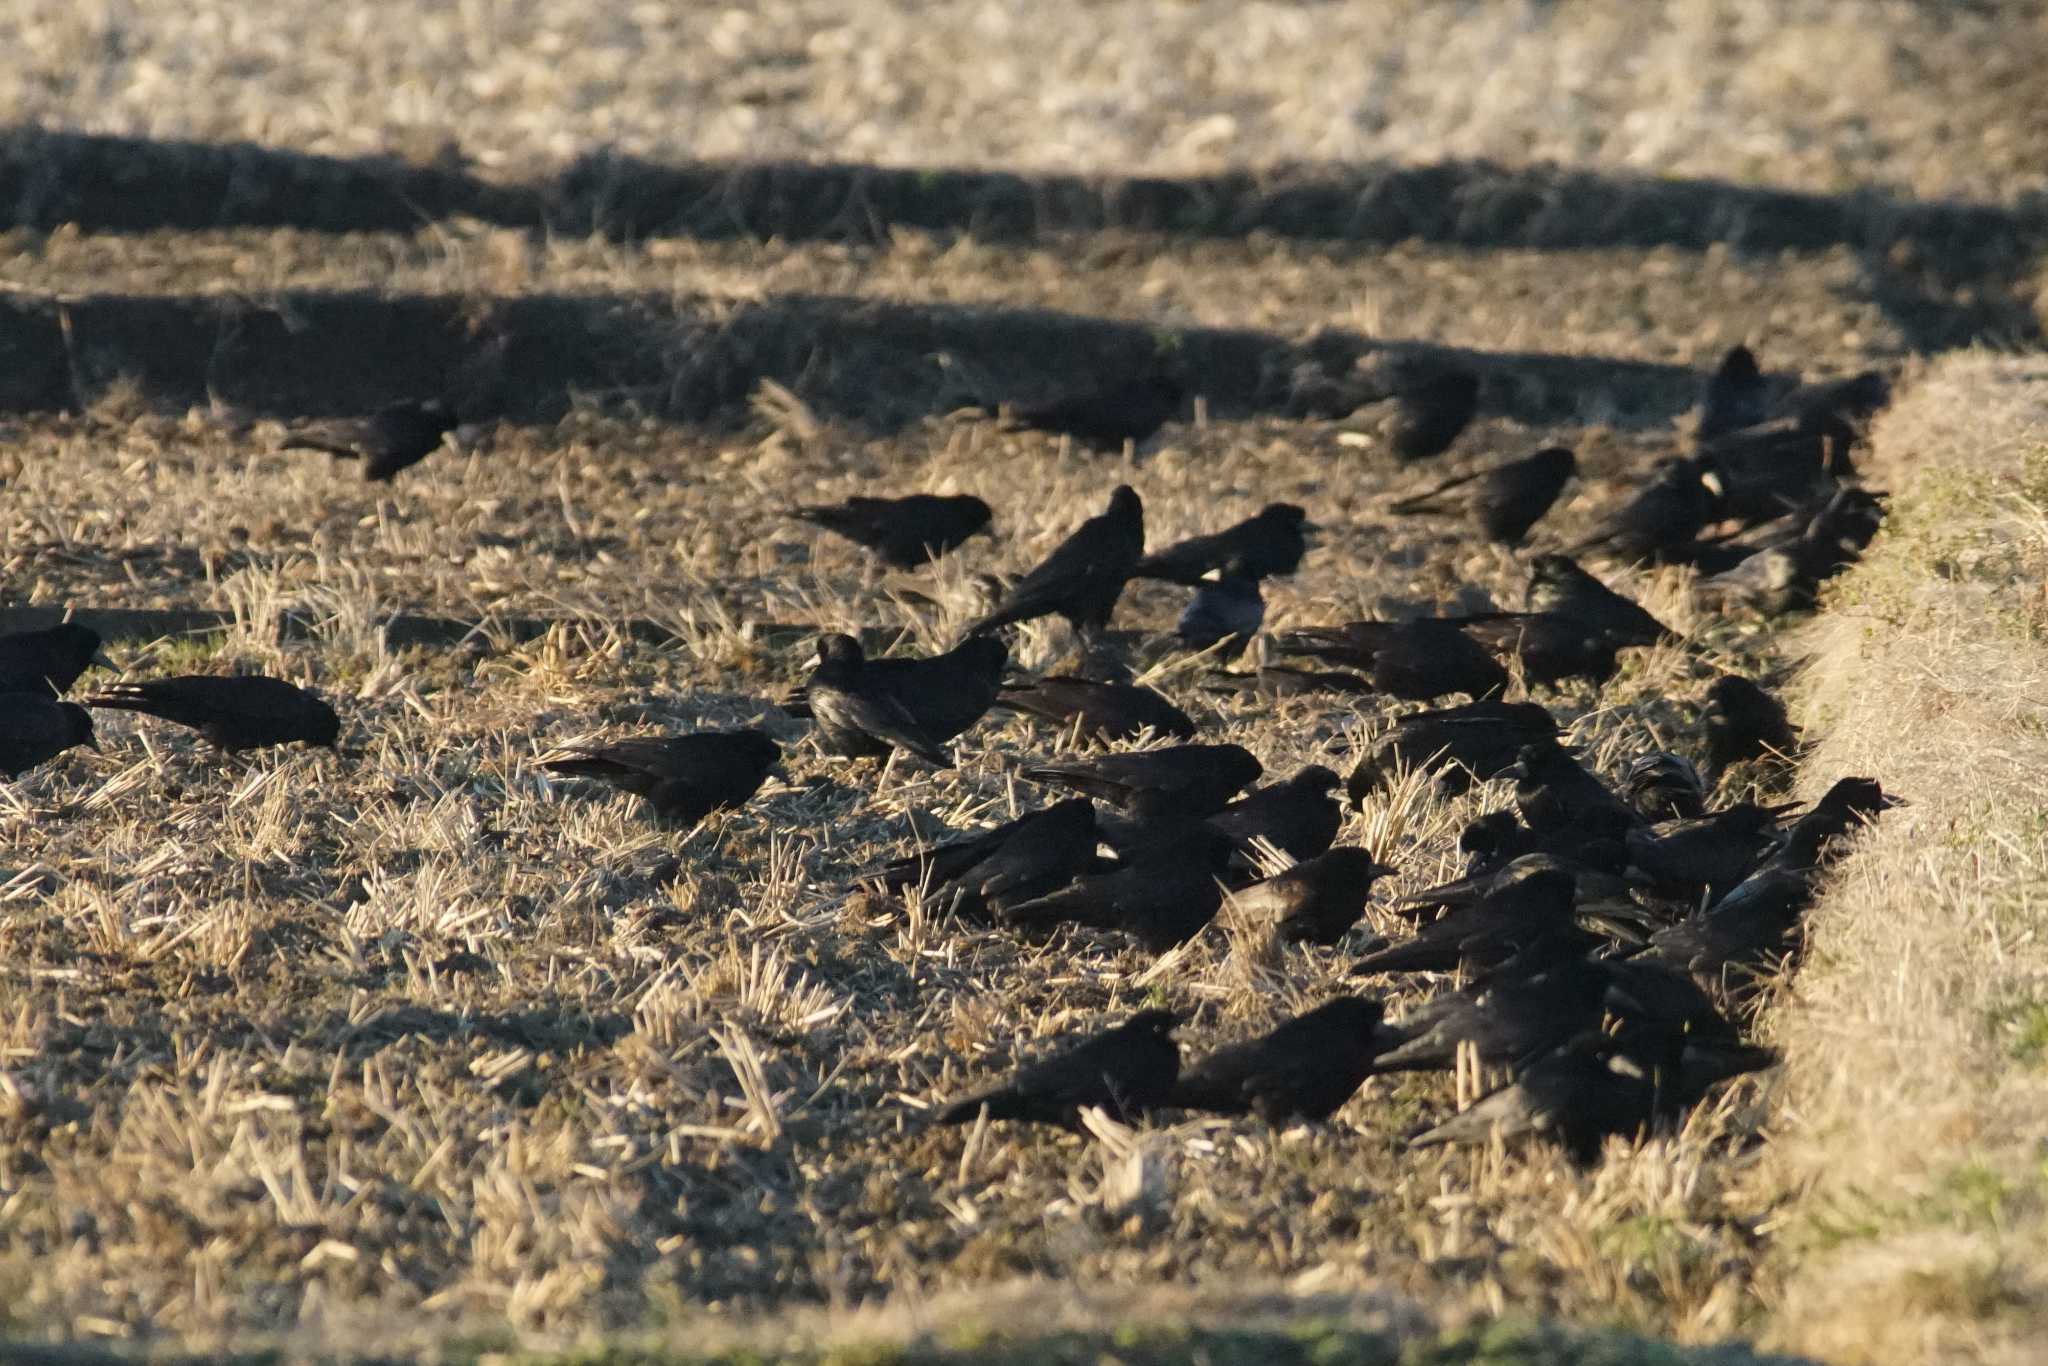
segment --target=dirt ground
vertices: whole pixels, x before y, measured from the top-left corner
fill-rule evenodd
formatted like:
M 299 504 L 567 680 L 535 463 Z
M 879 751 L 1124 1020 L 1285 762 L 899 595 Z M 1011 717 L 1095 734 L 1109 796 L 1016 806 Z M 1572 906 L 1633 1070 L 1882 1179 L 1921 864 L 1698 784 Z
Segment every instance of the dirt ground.
M 0 579 L 5 606 L 128 611 L 112 654 L 124 675 L 256 668 L 320 688 L 344 713 L 340 752 L 220 759 L 172 729 L 110 716 L 87 750 L 0 790 L 0 1335 L 138 1344 L 435 1343 L 450 1355 L 619 1333 L 666 1342 L 876 1304 L 1003 1338 L 1002 1292 L 1044 1281 L 1130 1299 L 1092 1314 L 1091 1332 L 1182 1321 L 1190 1304 L 1255 1288 L 1382 1343 L 1493 1361 L 1459 1326 L 1509 1315 L 1707 1344 L 1768 1334 L 1782 1297 L 1771 1237 L 1792 1191 L 1754 1175 L 1782 1118 L 1777 1077 L 1735 1087 L 1686 1129 L 1578 1173 L 1554 1154 L 1407 1153 L 1402 1140 L 1453 1106 L 1448 1079 L 1373 1080 L 1326 1126 L 1193 1122 L 1107 1138 L 927 1129 L 930 1107 L 1066 1032 L 1155 1001 L 1189 1011 L 1194 1052 L 1344 990 L 1356 945 L 1270 954 L 1228 923 L 1162 962 L 1078 932 L 1037 945 L 874 895 L 855 874 L 936 831 L 1009 818 L 1039 799 L 1017 770 L 1069 742 L 994 715 L 960 743 L 958 768 L 851 769 L 772 704 L 804 674 L 813 630 L 850 628 L 919 654 L 950 642 L 981 605 L 977 574 L 1019 571 L 1129 481 L 1157 546 L 1289 499 L 1329 530 L 1296 579 L 1268 585 L 1273 630 L 1458 601 L 1518 604 L 1527 560 L 1386 508 L 1439 470 L 1402 472 L 1378 446 L 1370 410 L 1335 423 L 1286 416 L 1282 379 L 1308 355 L 1456 354 L 1484 376 L 1484 414 L 1439 468 L 1572 445 L 1586 474 L 1540 535 L 1567 544 L 1682 436 L 1704 369 L 1744 338 L 1786 379 L 1880 367 L 1910 385 L 1935 351 L 2037 342 L 2047 28 L 2033 5 L 1695 3 L 1654 6 L 787 4 L 740 10 L 602 5 L 155 6 L 17 2 L 26 59 L 0 78 L 0 210 Z M 1690 639 L 1545 701 L 1603 763 L 1661 744 L 1696 753 L 1705 680 L 1726 669 L 1784 682 L 1793 664 L 1770 631 L 1696 610 L 1683 572 L 1609 574 Z M 654 826 L 628 800 L 542 774 L 538 755 L 576 737 L 753 724 L 785 743 L 787 778 L 693 832 Z M 1395 704 L 1228 699 L 1166 638 L 1184 593 L 1138 586 L 1117 616 L 1145 678 L 1281 777 L 1312 761 L 1344 771 Z M 1129 460 L 1004 430 L 959 408 L 1164 358 L 1190 376 L 1200 408 Z M 894 573 L 780 515 L 789 504 L 913 489 L 981 495 L 999 532 L 919 574 Z M 282 421 L 446 391 L 478 428 L 388 488 L 277 441 Z M 1400 866 L 1391 895 L 1442 880 L 1462 821 L 1507 799 L 1498 787 L 1448 802 L 1415 782 L 1365 802 L 1340 834 Z M 1133 1143 L 1164 1166 L 1167 1196 L 1141 1219 L 1114 1196 Z M 1015 652 L 1034 671 L 1067 653 L 1065 628 L 1034 624 Z M 427 644 L 384 632 L 397 615 L 475 625 Z M 152 613 L 218 613 L 207 633 L 166 635 Z M 1375 981 L 1396 1014 L 1433 987 Z

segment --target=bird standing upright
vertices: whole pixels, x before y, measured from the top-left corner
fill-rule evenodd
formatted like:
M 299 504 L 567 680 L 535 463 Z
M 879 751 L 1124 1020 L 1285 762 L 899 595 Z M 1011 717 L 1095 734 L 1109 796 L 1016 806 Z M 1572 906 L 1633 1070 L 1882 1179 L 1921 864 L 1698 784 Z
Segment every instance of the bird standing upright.
M 1011 586 L 993 611 L 968 627 L 967 635 L 981 635 L 1005 626 L 1057 613 L 1065 618 L 1077 633 L 1090 636 L 1106 628 L 1124 588 L 1143 555 L 1144 537 L 1143 504 L 1137 493 L 1126 484 L 1115 488 L 1105 512 L 1084 522 L 1031 571 Z

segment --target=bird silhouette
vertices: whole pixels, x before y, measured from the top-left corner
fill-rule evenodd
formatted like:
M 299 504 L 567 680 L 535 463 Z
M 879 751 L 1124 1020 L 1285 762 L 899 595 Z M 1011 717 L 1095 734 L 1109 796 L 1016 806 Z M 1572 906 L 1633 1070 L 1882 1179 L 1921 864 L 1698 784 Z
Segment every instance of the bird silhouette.
M 984 1111 L 992 1121 L 1016 1121 L 1077 1128 L 1081 1109 L 1100 1108 L 1128 1121 L 1170 1103 L 1180 1067 L 1179 1047 L 1171 1035 L 1179 1020 L 1171 1010 L 1151 1009 L 1018 1069 L 1005 1084 L 949 1103 L 933 1120 L 940 1125 L 958 1125 L 975 1121 Z
M 857 639 L 841 634 L 828 634 L 819 640 L 817 664 L 805 686 L 808 705 L 826 749 L 846 757 L 886 757 L 892 749 L 903 749 L 941 768 L 952 764 L 943 746 L 975 724 L 994 705 L 1007 661 L 1007 647 L 990 637 L 971 637 L 948 653 L 926 659 L 867 659 Z
M 366 480 L 384 482 L 433 453 L 459 424 L 454 411 L 440 398 L 392 403 L 367 417 L 318 423 L 287 429 L 279 449 L 313 449 L 341 458 L 362 460 Z
M 339 719 L 333 708 L 313 693 L 277 679 L 260 676 L 219 677 L 191 675 L 120 684 L 85 699 L 89 707 L 140 712 L 196 730 L 216 747 L 228 752 L 295 743 L 333 748 L 339 736 Z
M 776 742 L 761 730 L 629 738 L 596 745 L 567 746 L 540 761 L 548 772 L 600 781 L 644 799 L 660 817 L 693 826 L 713 811 L 743 804 L 758 790 L 781 755 Z
M 1053 614 L 1062 615 L 1078 633 L 1089 636 L 1106 628 L 1124 588 L 1143 554 L 1144 528 L 1142 500 L 1128 485 L 1117 486 L 1104 513 L 1085 521 L 1043 561 L 1009 588 L 993 611 L 971 625 L 967 634 L 974 635 Z
M 989 527 L 993 514 L 987 503 L 976 497 L 917 494 L 899 498 L 854 497 L 837 504 L 801 506 L 787 515 L 818 526 L 875 552 L 884 562 L 896 568 L 913 569 L 937 559 Z
M 1393 504 L 1390 510 L 1401 515 L 1458 513 L 1467 516 L 1489 541 L 1508 546 L 1520 545 L 1531 528 L 1550 510 L 1576 471 L 1576 458 L 1571 450 L 1553 447 L 1540 450 L 1530 456 L 1457 476 Z
M 75 703 L 63 702 L 35 693 L 0 693 L 0 774 L 12 779 L 45 763 L 74 746 L 97 747 L 92 719 L 87 709 Z
M 1292 1119 L 1325 1120 L 1346 1102 L 1371 1073 L 1378 1049 L 1382 1007 L 1378 1000 L 1343 995 L 1285 1022 L 1263 1036 L 1219 1048 L 1181 1071 L 1170 1103 L 1177 1107 L 1227 1115 L 1254 1113 L 1276 1127 Z

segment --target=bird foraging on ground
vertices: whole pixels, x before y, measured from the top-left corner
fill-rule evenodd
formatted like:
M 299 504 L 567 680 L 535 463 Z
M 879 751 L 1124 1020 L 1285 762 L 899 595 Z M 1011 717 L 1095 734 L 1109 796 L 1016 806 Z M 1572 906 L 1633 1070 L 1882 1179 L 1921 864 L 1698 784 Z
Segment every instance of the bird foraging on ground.
M 695 825 L 712 811 L 741 805 L 759 789 L 781 754 L 775 742 L 762 730 L 744 730 L 736 732 L 630 738 L 599 745 L 570 745 L 541 760 L 541 766 L 551 773 L 594 779 L 642 798 L 661 817 L 686 825 Z
M 990 1119 L 1050 1124 L 1075 1129 L 1082 1108 L 1098 1107 L 1125 1121 L 1138 1118 L 1169 1103 L 1180 1068 L 1179 1047 L 1172 1035 L 1179 1018 L 1170 1010 L 1154 1009 L 1139 1012 L 1125 1022 L 1019 1068 L 1006 1084 L 949 1103 L 933 1120 L 940 1125 L 971 1124 L 985 1111 Z
M 1215 577 L 1204 581 L 1177 621 L 1176 634 L 1181 643 L 1191 650 L 1205 650 L 1222 644 L 1231 654 L 1242 650 L 1258 632 L 1264 622 L 1265 606 L 1258 579 L 1241 560 L 1234 560 Z
M 837 632 L 820 638 L 816 664 L 804 688 L 807 704 L 826 750 L 847 757 L 887 757 L 892 749 L 903 749 L 940 768 L 952 763 L 943 746 L 975 724 L 994 705 L 1007 661 L 1007 649 L 999 639 L 972 636 L 948 653 L 926 659 L 868 659 L 857 639 Z
M 1249 751 L 1235 744 L 1166 746 L 1150 750 L 1033 766 L 1021 773 L 1029 781 L 1060 785 L 1127 809 L 1141 793 L 1169 799 L 1176 810 L 1192 820 L 1221 810 L 1234 796 L 1262 776 L 1263 766 Z
M 1381 1003 L 1374 999 L 1347 994 L 1284 1022 L 1263 1036 L 1217 1049 L 1182 1071 L 1173 1091 L 1172 1106 L 1226 1115 L 1256 1113 L 1269 1124 L 1278 1125 L 1293 1119 L 1323 1121 L 1343 1105 L 1370 1074 L 1380 1046 Z
M 13 779 L 75 746 L 97 747 L 91 714 L 82 706 L 31 693 L 0 693 L 0 775 Z
M 1624 1051 L 1619 1041 L 1596 1031 L 1584 1032 L 1523 1070 L 1513 1082 L 1483 1097 L 1465 1111 L 1411 1140 L 1410 1147 L 1485 1143 L 1496 1137 L 1510 1143 L 1532 1136 L 1552 1137 L 1581 1167 L 1597 1161 L 1602 1144 L 1609 1135 L 1632 1136 L 1649 1126 L 1657 1107 L 1658 1089 L 1652 1067 Z
M 1448 450 L 1476 415 L 1481 386 L 1479 376 L 1468 368 L 1448 368 L 1400 390 L 1394 396 L 1395 410 L 1385 429 L 1386 446 L 1398 461 L 1411 462 L 1432 458 Z
M 1797 755 L 1799 745 L 1797 728 L 1792 725 L 1783 705 L 1753 681 L 1734 675 L 1722 675 L 1710 685 L 1703 714 L 1710 764 L 1717 772 L 1742 761 L 1772 756 L 1788 762 Z
M 1168 374 L 1152 373 L 1110 381 L 1037 402 L 1003 404 L 1004 424 L 1007 428 L 1036 430 L 1070 436 L 1086 445 L 1108 453 L 1120 452 L 1126 442 L 1144 443 L 1179 412 L 1188 397 L 1182 381 Z
M 1302 507 L 1289 503 L 1274 503 L 1262 508 L 1257 514 L 1222 531 L 1185 540 L 1143 558 L 1133 577 L 1167 581 L 1197 587 L 1206 575 L 1221 571 L 1236 560 L 1243 574 L 1259 579 L 1294 575 L 1308 547 L 1308 535 L 1313 529 Z
M 989 527 L 993 514 L 987 503 L 977 497 L 916 494 L 900 498 L 853 497 L 837 504 L 800 506 L 787 515 L 810 523 L 867 548 L 892 567 L 912 570 L 935 560 Z
M 197 730 L 215 746 L 227 752 L 295 743 L 333 748 L 339 736 L 340 720 L 331 706 L 312 692 L 277 679 L 261 676 L 211 676 L 188 675 L 115 685 L 84 700 L 89 707 L 140 712 Z
M 1545 448 L 1527 457 L 1460 475 L 1393 504 L 1391 510 L 1400 515 L 1461 513 L 1469 517 L 1488 540 L 1507 546 L 1519 545 L 1533 526 L 1548 512 L 1577 470 L 1574 452 L 1563 448 Z
M 1052 614 L 1062 615 L 1079 634 L 1091 635 L 1106 628 L 1124 588 L 1142 556 L 1144 541 L 1143 504 L 1137 493 L 1126 484 L 1115 488 L 1105 512 L 1084 522 L 1043 561 L 1009 588 L 993 610 L 968 628 L 967 635 L 978 635 Z
M 1360 920 L 1376 879 L 1394 874 L 1396 870 L 1376 861 L 1366 849 L 1338 848 L 1294 865 L 1273 876 L 1233 894 L 1233 902 L 1251 924 L 1268 927 L 1280 942 L 1334 945 Z
M 1215 918 L 1223 894 L 1220 882 L 1235 851 L 1234 843 L 1219 832 L 1197 823 L 1149 831 L 1145 843 L 1131 850 L 1126 859 L 1109 871 L 1081 877 L 1064 887 L 1032 899 L 1005 905 L 999 914 L 1003 923 L 1015 929 L 1043 931 L 1064 923 L 1126 934 L 1152 953 L 1162 953 L 1196 936 Z
M 56 699 L 69 691 L 83 673 L 91 667 L 113 668 L 101 653 L 103 642 L 97 631 L 76 622 L 64 622 L 46 629 L 0 634 L 0 693 L 34 694 Z
M 1599 632 L 1619 646 L 1651 646 L 1680 637 L 1631 599 L 1615 591 L 1563 554 L 1544 554 L 1531 561 L 1531 576 L 1525 599 L 1525 610 L 1571 619 Z
M 1699 532 L 1712 520 L 1720 479 L 1708 460 L 1673 458 L 1661 462 L 1652 480 L 1606 517 L 1594 534 L 1572 548 L 1574 553 L 1597 548 L 1621 563 L 1683 561 L 1690 555 Z
M 1428 701 L 1452 693 L 1466 693 L 1477 700 L 1504 691 L 1510 681 L 1507 672 L 1488 650 L 1463 632 L 1456 623 L 1433 617 L 1400 622 L 1365 620 L 1329 627 L 1308 627 L 1280 636 L 1274 645 L 1282 654 L 1308 656 L 1362 670 L 1379 691 L 1405 700 Z
M 1006 685 L 999 694 L 996 706 L 1032 715 L 1061 727 L 1074 727 L 1082 739 L 1101 741 L 1131 740 L 1150 729 L 1159 737 L 1186 740 L 1196 735 L 1196 725 L 1183 711 L 1153 689 L 1128 683 L 1104 682 L 1065 676 L 1050 676 L 1029 684 Z
M 315 449 L 340 458 L 362 460 L 366 480 L 384 482 L 433 453 L 460 423 L 452 409 L 442 399 L 432 398 L 421 401 L 402 401 L 391 404 L 366 417 L 315 423 L 287 429 L 279 449 Z

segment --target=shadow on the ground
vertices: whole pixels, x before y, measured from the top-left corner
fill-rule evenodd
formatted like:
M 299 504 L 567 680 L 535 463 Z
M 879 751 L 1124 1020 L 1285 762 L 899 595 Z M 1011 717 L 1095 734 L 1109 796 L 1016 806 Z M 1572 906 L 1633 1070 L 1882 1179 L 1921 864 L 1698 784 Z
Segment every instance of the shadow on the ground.
M 660 164 L 602 150 L 527 179 L 486 179 L 455 163 L 412 164 L 385 157 L 337 158 L 247 144 L 158 140 L 14 127 L 0 132 L 0 215 L 21 228 L 75 224 L 94 232 L 265 226 L 328 231 L 403 230 L 457 215 L 499 224 L 614 236 L 881 238 L 898 226 L 1005 240 L 1116 230 L 1211 238 L 1261 233 L 1301 239 L 1385 243 L 1414 239 L 1482 247 L 1734 247 L 1752 251 L 1911 248 L 1968 274 L 2003 268 L 2028 257 L 2048 225 L 2048 211 L 1955 201 L 1912 201 L 1878 190 L 1823 194 L 1698 179 L 1629 176 L 1550 166 L 1511 168 L 1485 162 L 1299 167 L 1182 177 L 1024 174 L 993 170 L 789 162 Z
M 0 412 L 80 409 L 115 380 L 135 382 L 153 402 L 182 407 L 220 398 L 252 415 L 288 417 L 360 412 L 398 397 L 445 392 L 466 418 L 551 423 L 579 402 L 674 422 L 725 426 L 747 415 L 749 398 L 765 378 L 790 386 L 822 417 L 887 431 L 976 401 L 1038 397 L 1114 375 L 1170 368 L 1220 416 L 1238 416 L 1285 407 L 1288 375 L 1307 354 L 1299 341 L 1258 330 L 1194 327 L 1165 333 L 1153 326 L 1048 310 L 886 303 L 854 297 L 794 294 L 743 303 L 648 294 L 523 296 L 484 301 L 454 296 L 298 291 L 256 300 L 206 296 L 95 295 L 63 302 L 17 296 L 0 302 Z M 1317 351 L 1422 353 L 1456 359 L 1481 373 L 1484 410 L 1532 421 L 1574 420 L 1591 413 L 1621 425 L 1666 423 L 1694 402 L 1700 377 L 1688 367 L 1569 354 L 1473 351 L 1331 333 Z

